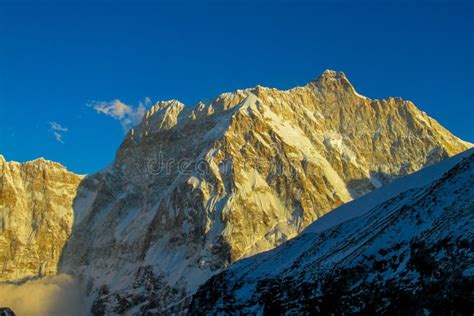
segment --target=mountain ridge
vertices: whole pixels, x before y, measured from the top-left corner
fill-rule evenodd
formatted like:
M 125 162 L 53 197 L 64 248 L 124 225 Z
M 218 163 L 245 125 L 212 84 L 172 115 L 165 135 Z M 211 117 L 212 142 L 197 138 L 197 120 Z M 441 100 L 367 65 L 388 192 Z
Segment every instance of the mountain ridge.
M 56 273 L 59 259 L 64 245 L 69 237 L 74 219 L 72 205 L 76 190 L 84 177 L 70 172 L 61 164 L 41 158 L 24 163 L 14 162 L 8 162 L 0 154 L 0 258 L 2 258 L 2 268 L 0 272 L 0 281 L 17 281 Z
M 466 150 L 473 145 L 457 138 L 410 102 L 400 98 L 370 99 L 358 94 L 343 72 L 327 71 L 305 85 L 284 91 L 260 86 L 221 94 L 211 101 L 188 107 L 176 100 L 158 102 L 147 111 L 140 124 L 130 129 L 116 153 L 114 162 L 103 171 L 82 177 L 73 176 L 75 187 L 62 196 L 62 202 L 71 203 L 60 209 L 70 215 L 67 220 L 58 219 L 57 212 L 51 212 L 41 221 L 31 217 L 35 212 L 33 207 L 15 207 L 17 214 L 29 219 L 23 223 L 26 228 L 42 223 L 61 225 L 61 239 L 47 239 L 47 247 L 56 249 L 57 271 L 73 275 L 81 281 L 87 291 L 89 307 L 94 314 L 123 313 L 166 313 L 185 311 L 193 293 L 209 278 L 235 261 L 276 247 L 296 236 L 315 220 L 337 207 L 398 178 Z M 11 250 L 20 247 L 2 231 L 0 235 Z M 22 197 L 33 204 L 42 201 L 41 196 L 33 194 Z M 36 262 L 33 269 L 22 268 L 26 275 L 38 275 Z M 8 197 L 2 188 L 0 204 L 3 210 Z M 21 261 L 28 266 L 34 260 L 25 256 Z M 56 268 L 47 271 L 54 274 Z M 58 182 L 64 186 L 68 181 Z M 19 194 L 13 190 L 12 197 Z M 6 218 L 2 211 L 0 219 Z
M 294 237 L 312 222 L 332 209 L 398 177 L 408 174 L 467 149 L 470 145 L 458 139 L 409 102 L 394 98 L 374 100 L 360 96 L 342 73 L 326 72 L 319 81 L 284 91 L 260 87 L 221 94 L 210 102 L 188 107 L 178 101 L 159 102 L 148 111 L 140 124 L 129 131 L 119 149 L 111 167 L 103 172 L 86 178 L 75 202 L 75 210 L 80 216 L 63 254 L 59 271 L 76 275 L 88 286 L 92 309 L 98 313 L 164 311 L 186 302 L 199 285 L 232 262 L 275 247 Z M 135 302 L 132 310 L 129 303 Z

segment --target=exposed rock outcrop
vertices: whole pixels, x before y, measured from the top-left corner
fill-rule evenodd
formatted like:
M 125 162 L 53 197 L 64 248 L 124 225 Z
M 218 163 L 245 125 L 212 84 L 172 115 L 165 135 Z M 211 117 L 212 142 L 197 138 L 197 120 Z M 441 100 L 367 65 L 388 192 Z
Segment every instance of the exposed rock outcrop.
M 7 162 L 0 154 L 0 281 L 18 281 L 22 279 L 56 273 L 57 265 L 65 243 L 70 235 L 73 223 L 73 215 L 72 202 L 76 195 L 76 191 L 83 177 L 67 171 L 62 165 L 41 158 L 27 163 Z

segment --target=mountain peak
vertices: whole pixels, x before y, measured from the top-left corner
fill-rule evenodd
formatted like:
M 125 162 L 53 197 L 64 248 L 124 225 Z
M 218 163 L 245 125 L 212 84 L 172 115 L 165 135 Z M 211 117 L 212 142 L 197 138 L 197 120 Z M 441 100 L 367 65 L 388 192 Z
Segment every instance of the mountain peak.
M 311 81 L 312 82 L 316 82 L 335 81 L 344 81 L 349 82 L 344 72 L 340 71 L 330 70 L 332 69 L 326 69 L 325 71 L 320 74 L 317 78 Z
M 44 157 L 40 157 L 35 159 L 23 162 L 13 161 L 14 160 L 7 161 L 3 155 L 0 155 L 0 162 L 7 164 L 11 166 L 16 166 L 20 167 L 25 166 L 35 166 L 48 168 L 63 169 L 67 171 L 67 168 L 61 164 L 57 162 L 45 159 Z
M 351 83 L 346 76 L 344 72 L 327 69 L 316 79 L 311 81 L 308 85 L 316 87 L 320 94 L 325 95 L 333 93 L 349 93 L 358 97 L 365 98 L 367 97 L 358 94 L 354 87 Z
M 346 78 L 344 72 L 340 71 L 330 70 L 332 69 L 327 69 L 319 76 L 321 77 L 323 76 L 335 78 L 339 78 L 343 77 Z
M 94 182 L 86 181 L 75 201 L 76 225 L 64 251 L 60 271 L 74 275 L 90 284 L 90 302 L 112 315 L 124 300 L 137 302 L 133 310 L 144 312 L 152 308 L 165 315 L 183 301 L 183 307 L 197 287 L 217 272 L 238 259 L 271 249 L 294 237 L 312 222 L 332 209 L 400 176 L 410 173 L 467 149 L 465 144 L 415 107 L 384 106 L 389 101 L 371 102 L 357 96 L 343 72 L 326 71 L 310 85 L 284 90 L 257 87 L 221 94 L 211 101 L 187 107 L 177 102 L 163 102 L 145 116 L 141 124 L 131 129 L 127 139 L 121 146 L 109 171 L 94 178 Z M 145 293 L 137 292 L 141 287 L 154 289 Z M 109 294 L 101 292 L 105 285 Z

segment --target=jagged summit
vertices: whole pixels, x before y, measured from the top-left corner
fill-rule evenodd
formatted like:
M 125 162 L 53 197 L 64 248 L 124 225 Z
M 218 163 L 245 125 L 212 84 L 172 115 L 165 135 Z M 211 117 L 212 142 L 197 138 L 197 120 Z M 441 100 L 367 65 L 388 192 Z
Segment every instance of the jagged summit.
M 240 89 L 233 92 L 228 92 L 220 94 L 210 102 L 199 102 L 193 106 L 186 106 L 178 100 L 160 101 L 155 104 L 147 111 L 141 124 L 130 131 L 129 137 L 134 139 L 149 135 L 159 131 L 169 129 L 176 125 L 178 121 L 178 116 L 180 121 L 203 119 L 210 116 L 217 116 L 235 108 L 244 105 L 245 99 L 251 95 L 258 97 L 273 94 L 287 95 L 297 91 L 301 91 L 307 94 L 315 94 L 317 98 L 323 96 L 326 98 L 332 94 L 347 94 L 345 97 L 367 98 L 358 94 L 343 72 L 339 72 L 332 70 L 325 70 L 318 78 L 301 87 L 297 87 L 287 90 L 279 90 L 258 85 L 252 88 Z M 260 102 L 261 105 L 265 106 L 266 102 Z
M 351 83 L 346 76 L 344 72 L 340 71 L 336 71 L 327 69 L 316 79 L 311 81 L 307 86 L 317 89 L 318 93 L 324 96 L 331 96 L 335 95 L 336 98 L 358 97 L 360 98 L 367 99 L 367 97 L 363 96 L 356 92 L 355 88 Z
M 12 161 L 7 161 L 4 156 L 0 155 L 0 163 L 4 164 L 15 165 L 20 167 L 33 166 L 43 169 L 47 169 L 50 168 L 67 170 L 66 166 L 65 166 L 60 163 L 40 157 L 35 159 L 24 162 L 20 162 L 11 160 Z
M 327 69 L 322 73 L 321 73 L 317 79 L 313 80 L 313 82 L 316 81 L 324 82 L 330 80 L 344 80 L 348 82 L 349 82 L 344 72 L 340 71 L 330 70 L 331 69 Z
M 42 166 L 54 167 L 64 169 L 66 170 L 67 168 L 63 165 L 57 162 L 50 160 L 44 158 L 44 157 L 40 157 L 23 163 L 26 164 L 30 164 Z

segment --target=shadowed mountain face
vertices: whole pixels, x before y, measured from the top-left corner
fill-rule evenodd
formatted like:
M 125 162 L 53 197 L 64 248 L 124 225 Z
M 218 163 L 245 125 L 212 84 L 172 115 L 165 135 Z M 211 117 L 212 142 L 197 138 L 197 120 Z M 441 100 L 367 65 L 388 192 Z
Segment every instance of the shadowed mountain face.
M 285 91 L 260 87 L 222 94 L 211 102 L 187 107 L 177 101 L 159 102 L 147 112 L 141 124 L 131 130 L 117 152 L 113 165 L 105 171 L 85 178 L 78 191 L 74 204 L 75 224 L 60 264 L 60 271 L 77 275 L 87 287 L 96 314 L 151 311 L 163 314 L 185 309 L 193 292 L 211 276 L 236 260 L 273 248 L 295 236 L 316 219 L 332 209 L 400 176 L 405 175 L 467 149 L 470 145 L 455 137 L 411 103 L 398 98 L 374 100 L 358 95 L 342 72 L 326 71 L 317 79 L 304 86 Z
M 442 177 L 420 188 L 416 187 L 420 176 L 432 178 L 432 173 L 440 173 L 437 169 L 423 170 L 420 175 L 404 177 L 399 184 L 412 188 L 367 210 L 363 206 L 380 197 L 377 191 L 364 196 L 359 200 L 334 210 L 329 215 L 334 225 L 322 225 L 317 221 L 298 237 L 271 251 L 240 261 L 211 279 L 197 291 L 190 307 L 190 315 L 239 314 L 331 314 L 446 314 L 470 314 L 474 307 L 474 227 L 474 153 L 471 149 L 462 160 L 453 166 L 449 164 L 442 166 L 446 171 Z M 381 188 L 388 197 L 397 187 Z M 336 220 L 348 216 L 348 220 L 340 222 Z

